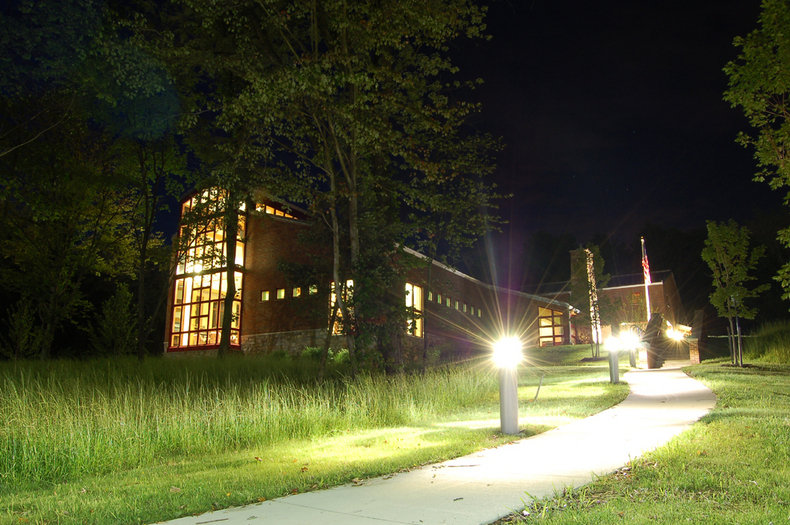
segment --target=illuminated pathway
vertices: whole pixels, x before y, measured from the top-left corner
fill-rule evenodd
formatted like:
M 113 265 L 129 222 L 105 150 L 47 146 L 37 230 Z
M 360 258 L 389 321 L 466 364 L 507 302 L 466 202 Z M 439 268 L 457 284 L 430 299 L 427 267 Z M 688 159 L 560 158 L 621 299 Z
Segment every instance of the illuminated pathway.
M 342 525 L 423 524 L 487 524 L 523 507 L 528 493 L 537 499 L 569 486 L 577 487 L 592 481 L 596 475 L 612 472 L 637 457 L 669 441 L 711 410 L 716 400 L 712 392 L 700 383 L 675 369 L 637 370 L 624 374 L 632 392 L 622 403 L 596 415 L 514 443 L 405 473 L 365 481 L 362 485 L 349 485 L 291 496 L 238 508 L 224 510 L 167 522 L 174 525 L 243 524 L 303 525 L 308 524 Z

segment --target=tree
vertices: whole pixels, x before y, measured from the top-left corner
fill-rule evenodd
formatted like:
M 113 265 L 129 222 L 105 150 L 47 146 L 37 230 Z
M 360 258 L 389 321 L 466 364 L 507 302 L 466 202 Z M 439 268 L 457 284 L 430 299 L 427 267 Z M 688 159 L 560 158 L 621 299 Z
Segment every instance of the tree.
M 604 261 L 600 253 L 600 249 L 597 245 L 589 244 L 584 249 L 580 248 L 571 252 L 571 277 L 570 281 L 571 303 L 581 311 L 575 318 L 576 323 L 592 323 L 597 318 L 598 327 L 607 320 L 610 309 L 599 295 L 595 310 L 592 307 L 591 301 L 592 293 L 591 284 L 588 278 L 587 251 L 592 252 L 594 274 L 596 289 L 604 288 L 612 276 L 603 272 Z M 592 357 L 599 357 L 600 353 L 599 349 L 601 341 L 597 340 L 598 336 L 593 333 L 590 341 Z
M 179 190 L 172 173 L 182 171 L 174 134 L 179 105 L 171 81 L 161 64 L 134 41 L 135 34 L 116 22 L 117 18 L 104 1 L 91 0 L 69 0 L 57 3 L 22 0 L 0 11 L 0 47 L 3 64 L 0 85 L 0 182 L 6 201 L 5 226 L 15 225 L 21 235 L 8 234 L 6 248 L 20 250 L 8 256 L 11 279 L 7 281 L 27 304 L 44 301 L 37 283 L 23 285 L 26 276 L 34 281 L 36 264 L 49 266 L 38 278 L 60 268 L 52 285 L 42 293 L 53 295 L 48 310 L 58 310 L 65 320 L 73 320 L 76 311 L 94 308 L 79 290 L 84 281 L 127 274 L 137 279 L 137 350 L 141 359 L 151 330 L 150 299 L 152 292 L 147 276 L 161 263 L 170 263 L 154 224 L 157 214 L 165 208 L 167 199 Z M 42 244 L 50 235 L 55 237 L 35 260 L 22 264 L 31 238 Z M 47 334 L 41 341 L 49 341 L 63 321 L 39 314 L 41 330 Z M 49 257 L 48 246 L 61 251 Z
M 754 130 L 752 134 L 741 132 L 736 140 L 744 146 L 753 148 L 758 170 L 754 177 L 756 181 L 768 183 L 773 190 L 784 190 L 790 186 L 790 30 L 790 4 L 785 0 L 763 0 L 757 28 L 745 37 L 735 37 L 734 46 L 740 50 L 736 59 L 727 63 L 724 70 L 729 79 L 728 89 L 724 93 L 724 99 L 734 107 L 740 107 Z M 784 289 L 783 299 L 790 299 L 790 263 L 785 263 L 775 278 Z M 784 228 L 778 231 L 778 238 L 786 247 L 790 247 L 790 228 Z M 790 204 L 790 193 L 785 199 L 785 205 Z
M 387 212 L 402 227 L 390 229 L 392 247 L 405 241 L 419 226 L 409 228 L 404 220 L 410 211 L 428 215 L 449 209 L 449 205 L 434 193 L 441 186 L 457 183 L 463 187 L 489 189 L 483 184 L 463 186 L 463 180 L 480 177 L 490 172 L 490 139 L 466 128 L 466 119 L 478 109 L 476 105 L 460 100 L 456 93 L 476 82 L 461 82 L 453 77 L 458 70 L 447 56 L 447 49 L 455 39 L 481 37 L 485 11 L 469 0 L 348 2 L 344 0 L 289 2 L 283 0 L 241 1 L 232 3 L 185 0 L 177 28 L 170 29 L 174 37 L 164 39 L 160 50 L 180 72 L 181 84 L 203 101 L 195 110 L 212 120 L 213 138 L 227 138 L 234 146 L 232 172 L 242 186 L 262 185 L 309 208 L 318 219 L 324 222 L 332 242 L 333 282 L 354 281 L 355 297 L 371 296 L 363 288 L 372 284 L 362 269 L 364 224 L 380 224 L 362 219 L 366 214 L 386 213 L 366 194 L 387 193 L 394 198 Z M 354 323 L 351 305 L 338 293 L 338 304 L 344 323 Z M 345 333 L 354 366 L 356 338 L 348 325 Z
M 26 147 L 3 157 L 0 163 L 0 174 L 5 195 L 0 232 L 0 250 L 3 254 L 0 281 L 36 313 L 39 349 L 37 353 L 42 359 L 51 356 L 56 332 L 68 322 L 73 322 L 90 306 L 83 293 L 82 284 L 98 275 L 114 276 L 131 274 L 133 254 L 127 226 L 121 211 L 126 204 L 124 195 L 105 182 L 111 162 L 101 133 L 97 133 L 78 120 L 70 119 Z
M 713 291 L 710 296 L 711 303 L 720 315 L 728 320 L 731 358 L 733 363 L 743 366 L 742 348 L 739 318 L 754 319 L 758 310 L 746 303 L 751 299 L 757 297 L 769 287 L 766 283 L 750 289 L 746 284 L 756 279 L 749 274 L 756 269 L 759 259 L 764 255 L 764 248 L 760 246 L 750 248 L 750 232 L 746 227 L 742 227 L 730 219 L 727 223 L 707 222 L 708 235 L 701 256 L 711 269 L 713 280 Z

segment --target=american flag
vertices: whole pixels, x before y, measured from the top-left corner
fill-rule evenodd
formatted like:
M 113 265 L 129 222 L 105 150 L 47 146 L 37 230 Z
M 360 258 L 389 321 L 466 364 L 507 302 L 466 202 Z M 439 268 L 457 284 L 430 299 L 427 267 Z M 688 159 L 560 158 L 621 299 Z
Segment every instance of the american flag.
M 641 237 L 642 257 L 642 261 L 641 261 L 643 272 L 644 280 L 647 285 L 651 284 L 650 270 L 649 265 L 648 259 L 646 253 L 644 237 Z

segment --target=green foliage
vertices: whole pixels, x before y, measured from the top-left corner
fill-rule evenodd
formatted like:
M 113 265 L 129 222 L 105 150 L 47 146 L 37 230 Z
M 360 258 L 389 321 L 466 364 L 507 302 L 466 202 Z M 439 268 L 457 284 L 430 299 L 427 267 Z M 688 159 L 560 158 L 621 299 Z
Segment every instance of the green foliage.
M 748 228 L 740 226 L 731 219 L 727 223 L 707 222 L 708 235 L 701 256 L 711 269 L 713 280 L 713 291 L 710 296 L 711 303 L 716 309 L 720 317 L 731 319 L 735 317 L 754 319 L 758 309 L 748 304 L 749 300 L 757 297 L 769 287 L 765 284 L 750 288 L 746 285 L 756 279 L 750 274 L 755 270 L 760 259 L 764 253 L 764 246 L 750 247 L 750 233 Z
M 91 341 L 97 355 L 112 355 L 116 356 L 133 353 L 137 347 L 137 333 L 136 319 L 132 307 L 133 297 L 126 284 L 121 283 L 110 298 L 106 300 L 101 309 L 98 319 L 91 331 Z
M 724 92 L 724 99 L 734 107 L 740 107 L 753 129 L 752 134 L 742 133 L 738 135 L 738 142 L 753 149 L 758 169 L 754 180 L 767 182 L 772 189 L 786 191 L 790 183 L 790 100 L 790 34 L 787 30 L 790 25 L 790 4 L 784 0 L 763 0 L 757 28 L 745 37 L 736 37 L 733 44 L 740 50 L 736 59 L 727 63 L 724 69 L 729 79 L 728 89 Z M 790 299 L 790 263 L 785 263 L 776 279 L 785 291 L 783 298 Z M 778 237 L 785 246 L 790 246 L 790 229 L 784 228 L 779 231 Z M 790 204 L 790 193 L 785 196 L 785 204 Z
M 119 26 L 105 3 L 88 0 L 29 2 L 15 2 L 0 13 L 0 58 L 4 67 L 0 69 L 0 187 L 4 191 L 0 241 L 3 257 L 0 271 L 4 293 L 28 297 L 35 310 L 36 328 L 41 334 L 40 356 L 50 355 L 57 335 L 68 323 L 85 324 L 81 317 L 94 306 L 85 291 L 92 280 L 134 274 L 137 278 L 141 297 L 146 293 L 145 274 L 154 270 L 160 258 L 161 237 L 153 230 L 154 217 L 163 210 L 168 190 L 176 189 L 179 158 L 172 135 L 179 115 L 179 104 L 169 76 L 161 64 L 141 48 L 128 30 Z M 147 298 L 139 297 L 141 308 L 136 325 L 142 330 L 141 342 L 150 331 L 149 316 L 141 312 Z
M 33 303 L 29 298 L 24 297 L 6 310 L 6 314 L 4 336 L 0 336 L 0 354 L 13 359 L 18 359 L 31 357 L 41 354 L 42 335 L 37 326 L 36 312 Z

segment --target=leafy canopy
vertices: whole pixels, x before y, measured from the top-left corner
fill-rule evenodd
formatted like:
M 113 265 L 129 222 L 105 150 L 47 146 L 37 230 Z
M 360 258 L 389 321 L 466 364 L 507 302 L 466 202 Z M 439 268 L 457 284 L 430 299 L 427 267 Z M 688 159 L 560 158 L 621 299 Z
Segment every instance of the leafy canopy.
M 728 89 L 724 92 L 724 99 L 734 107 L 740 107 L 753 129 L 752 133 L 741 132 L 736 140 L 744 146 L 753 148 L 758 170 L 754 177 L 756 181 L 767 182 L 772 189 L 786 191 L 790 184 L 790 3 L 785 0 L 763 0 L 757 28 L 745 37 L 736 37 L 733 44 L 740 50 L 736 59 L 727 63 L 724 70 L 729 79 Z M 775 279 L 780 282 L 785 292 L 782 297 L 790 300 L 790 262 L 781 268 Z M 790 228 L 783 228 L 778 233 L 778 239 L 786 246 L 790 247 Z M 786 193 L 784 200 L 785 205 L 790 205 L 790 193 Z
M 750 249 L 750 232 L 746 227 L 742 227 L 730 219 L 727 223 L 707 222 L 708 235 L 701 255 L 712 271 L 714 289 L 710 296 L 711 303 L 716 309 L 720 316 L 730 319 L 737 317 L 754 320 L 758 308 L 746 304 L 749 300 L 757 297 L 769 287 L 765 284 L 750 288 L 746 284 L 757 279 L 750 273 L 755 270 L 760 258 L 764 255 L 765 249 L 761 245 Z

